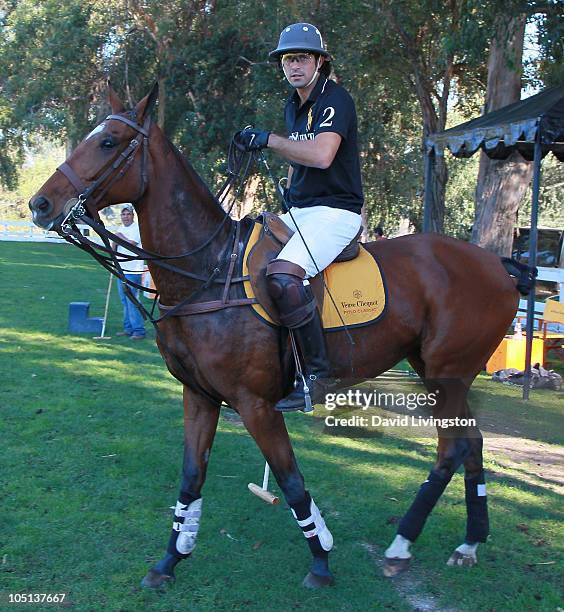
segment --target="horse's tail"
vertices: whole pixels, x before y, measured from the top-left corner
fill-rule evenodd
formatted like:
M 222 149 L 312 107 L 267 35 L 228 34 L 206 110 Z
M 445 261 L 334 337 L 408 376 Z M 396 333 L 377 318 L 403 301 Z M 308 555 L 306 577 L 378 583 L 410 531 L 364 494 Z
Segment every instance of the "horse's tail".
M 535 279 L 538 273 L 538 269 L 519 262 L 514 259 L 503 257 L 501 259 L 502 263 L 509 275 L 517 279 L 516 288 L 523 296 L 527 296 L 529 294 Z

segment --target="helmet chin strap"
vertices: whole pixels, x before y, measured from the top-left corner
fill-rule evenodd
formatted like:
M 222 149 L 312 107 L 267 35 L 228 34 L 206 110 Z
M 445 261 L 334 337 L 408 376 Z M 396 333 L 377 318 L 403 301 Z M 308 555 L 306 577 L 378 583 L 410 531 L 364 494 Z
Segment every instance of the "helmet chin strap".
M 319 73 L 319 69 L 321 65 L 321 57 L 319 57 L 317 63 L 316 68 L 312 77 L 310 80 L 303 88 L 306 88 L 310 86 L 314 81 L 317 77 Z M 283 70 L 286 77 L 289 82 L 291 83 L 286 72 L 285 68 L 283 66 Z

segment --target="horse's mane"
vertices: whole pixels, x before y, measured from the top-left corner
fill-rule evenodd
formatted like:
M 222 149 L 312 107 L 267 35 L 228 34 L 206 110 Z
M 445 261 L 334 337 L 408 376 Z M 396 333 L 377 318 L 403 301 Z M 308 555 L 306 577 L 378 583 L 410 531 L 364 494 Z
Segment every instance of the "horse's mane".
M 185 170 L 196 182 L 203 192 L 208 194 L 210 199 L 215 203 L 223 210 L 219 201 L 211 191 L 207 184 L 200 176 L 185 156 L 175 144 L 167 137 L 165 138 L 175 157 L 180 163 Z

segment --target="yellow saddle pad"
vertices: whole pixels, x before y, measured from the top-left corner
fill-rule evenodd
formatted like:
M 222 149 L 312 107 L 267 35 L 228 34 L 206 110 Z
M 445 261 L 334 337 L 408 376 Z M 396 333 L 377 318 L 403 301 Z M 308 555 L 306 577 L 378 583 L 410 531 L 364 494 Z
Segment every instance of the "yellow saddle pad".
M 348 327 L 369 325 L 374 322 L 384 314 L 386 303 L 386 292 L 383 278 L 378 261 L 360 244 L 360 252 L 357 258 L 350 261 L 330 264 L 323 272 L 325 284 L 322 312 L 322 320 L 324 329 L 328 331 L 335 331 L 343 328 L 343 320 Z M 256 224 L 249 238 L 245 251 L 243 262 L 243 274 L 248 275 L 247 257 L 260 235 L 262 225 Z M 271 324 L 277 325 L 259 303 L 251 306 L 259 316 Z M 254 298 L 255 296 L 251 282 L 246 280 L 243 284 L 246 297 Z

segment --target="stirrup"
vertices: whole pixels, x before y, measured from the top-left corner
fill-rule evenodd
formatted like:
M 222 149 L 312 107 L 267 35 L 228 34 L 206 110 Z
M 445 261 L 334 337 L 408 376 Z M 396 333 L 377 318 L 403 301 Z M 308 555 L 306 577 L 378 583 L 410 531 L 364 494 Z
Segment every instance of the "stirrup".
M 300 370 L 299 375 L 301 376 L 303 383 L 304 398 L 305 402 L 305 406 L 302 410 L 305 414 L 313 411 L 312 401 L 311 399 L 310 390 L 308 386 L 305 378 L 302 372 Z M 317 377 L 314 375 L 310 375 L 310 379 L 312 382 L 316 380 Z
M 311 375 L 306 378 L 301 372 L 297 372 L 292 391 L 285 397 L 275 404 L 275 409 L 280 412 L 285 412 L 300 411 L 307 413 L 314 411 L 312 397 L 314 390 L 312 386 L 317 379 L 317 375 Z M 285 403 L 288 405 L 284 407 L 278 406 Z M 296 396 L 292 398 L 293 394 Z

